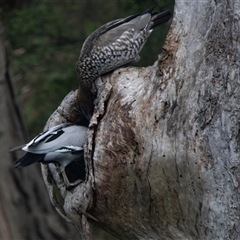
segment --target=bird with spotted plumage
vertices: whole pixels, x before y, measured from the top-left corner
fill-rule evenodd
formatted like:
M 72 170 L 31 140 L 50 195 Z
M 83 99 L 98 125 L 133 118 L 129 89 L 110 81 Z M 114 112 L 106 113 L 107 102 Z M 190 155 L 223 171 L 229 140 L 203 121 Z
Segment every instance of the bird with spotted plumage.
M 28 166 L 36 162 L 40 162 L 44 164 L 57 163 L 60 167 L 60 172 L 67 187 L 74 186 L 80 182 L 76 180 L 76 183 L 70 183 L 67 176 L 65 172 L 65 167 L 74 161 L 82 161 L 84 156 L 83 147 L 86 137 L 88 128 L 83 126 L 75 125 L 68 123 L 64 123 L 53 127 L 44 132 L 39 134 L 28 143 L 22 146 L 16 147 L 8 151 L 12 152 L 14 151 L 21 150 L 27 152 L 24 156 L 15 162 L 15 167 L 20 168 Z
M 81 50 L 77 65 L 77 71 L 79 82 L 79 86 L 77 98 L 77 102 L 86 118 L 90 120 L 92 113 L 91 91 L 92 83 L 100 76 L 127 64 L 138 61 L 140 58 L 139 54 L 154 28 L 168 21 L 172 17 L 172 12 L 168 10 L 158 13 L 153 13 L 153 7 L 141 13 L 137 14 L 121 19 L 114 20 L 102 26 L 93 32 L 85 41 Z

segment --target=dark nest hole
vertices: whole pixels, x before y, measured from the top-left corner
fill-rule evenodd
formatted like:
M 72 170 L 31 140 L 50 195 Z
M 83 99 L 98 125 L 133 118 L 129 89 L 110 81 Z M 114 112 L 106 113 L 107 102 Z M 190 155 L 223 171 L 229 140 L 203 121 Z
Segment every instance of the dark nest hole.
M 84 158 L 80 158 L 80 160 L 76 160 L 71 163 L 67 166 L 65 167 L 65 171 L 69 181 L 71 183 L 76 182 L 74 181 L 81 179 L 79 180 L 85 181 L 86 175 L 85 167 L 85 163 Z

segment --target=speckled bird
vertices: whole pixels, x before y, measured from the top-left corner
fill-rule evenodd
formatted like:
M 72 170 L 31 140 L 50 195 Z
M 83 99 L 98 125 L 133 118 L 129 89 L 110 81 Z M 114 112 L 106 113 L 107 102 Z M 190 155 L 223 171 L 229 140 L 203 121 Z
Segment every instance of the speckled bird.
M 89 112 L 88 100 L 87 92 L 91 87 L 95 79 L 104 74 L 120 67 L 139 60 L 139 53 L 146 42 L 153 29 L 161 24 L 166 22 L 170 19 L 172 15 L 170 10 L 158 13 L 152 13 L 154 8 L 150 8 L 139 14 L 132 15 L 126 18 L 114 20 L 102 26 L 93 32 L 85 41 L 81 50 L 78 62 L 77 63 L 77 70 L 80 87 L 78 95 L 80 106 L 85 113 Z

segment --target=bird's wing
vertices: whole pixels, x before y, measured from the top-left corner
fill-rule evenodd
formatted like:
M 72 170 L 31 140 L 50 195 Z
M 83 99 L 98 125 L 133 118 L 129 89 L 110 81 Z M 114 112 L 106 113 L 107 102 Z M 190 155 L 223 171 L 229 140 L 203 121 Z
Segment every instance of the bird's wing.
M 130 28 L 146 14 L 151 16 L 151 12 L 153 11 L 154 7 L 152 7 L 143 12 L 135 14 L 125 18 L 121 19 L 114 20 L 103 25 L 99 28 L 94 31 L 85 41 L 83 45 L 80 53 L 79 60 L 89 55 L 91 50 L 94 46 L 105 46 L 108 44 L 113 42 L 123 34 L 126 30 Z M 139 23 L 139 27 L 144 25 L 143 22 L 145 21 L 140 21 Z
M 23 150 L 26 150 L 27 148 L 35 146 L 42 142 L 50 142 L 56 139 L 63 134 L 63 129 L 67 127 L 73 125 L 69 123 L 64 123 L 53 127 L 41 133 L 34 138 L 27 144 L 26 145 Z
M 137 17 L 126 23 L 124 23 L 108 31 L 101 35 L 96 43 L 96 46 L 102 47 L 112 43 L 114 42 L 121 37 L 124 33 L 130 29 L 134 29 L 136 33 L 136 34 L 141 30 L 148 26 L 149 23 L 151 19 L 151 14 L 146 14 Z
M 27 152 L 31 152 L 36 154 L 40 154 L 52 152 L 62 148 L 62 146 L 71 146 L 82 147 L 85 141 L 87 132 L 87 128 L 83 126 L 71 125 L 64 125 L 66 126 L 62 128 L 62 127 L 55 129 L 49 129 L 49 131 L 41 136 L 41 139 L 36 142 L 33 143 L 35 144 L 29 144 L 21 150 L 23 150 Z M 56 130 L 54 131 L 51 130 Z
M 13 152 L 15 151 L 22 150 L 26 151 L 28 148 L 36 145 L 40 143 L 40 142 L 44 142 L 51 141 L 55 139 L 61 135 L 61 129 L 67 127 L 73 125 L 69 123 L 64 123 L 53 127 L 39 134 L 30 141 L 29 143 L 18 146 L 10 149 L 9 152 Z

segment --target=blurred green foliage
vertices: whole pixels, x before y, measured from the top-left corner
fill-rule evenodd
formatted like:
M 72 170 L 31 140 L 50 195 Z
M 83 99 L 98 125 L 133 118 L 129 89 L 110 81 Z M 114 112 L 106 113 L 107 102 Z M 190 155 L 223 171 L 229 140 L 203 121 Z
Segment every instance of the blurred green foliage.
M 69 91 L 77 89 L 78 85 L 76 70 L 76 63 L 83 42 L 90 33 L 103 24 L 114 19 L 125 17 L 132 14 L 143 11 L 151 6 L 156 6 L 156 11 L 160 11 L 173 8 L 174 0 L 156 0 L 142 1 L 138 0 L 98 1 L 89 0 L 49 1 L 26 0 L 21 2 L 16 0 L 5 1 L 0 0 L 3 8 L 3 19 L 8 35 L 8 39 L 11 45 L 13 55 L 12 60 L 12 70 L 19 100 L 25 123 L 31 137 L 42 131 L 44 125 L 48 118 Z M 141 52 L 141 60 L 137 66 L 146 66 L 152 64 L 157 60 L 157 56 L 161 51 L 161 47 L 164 41 L 167 31 L 168 26 L 165 25 L 158 28 L 153 32 L 146 45 Z M 93 239 L 103 239 L 96 237 Z M 108 238 L 104 239 L 113 239 L 112 237 Z
M 83 42 L 90 33 L 103 24 L 114 19 L 124 17 L 142 11 L 151 6 L 156 6 L 156 11 L 173 8 L 173 0 L 163 1 L 144 1 L 134 0 L 104 1 L 81 0 L 59 1 L 39 1 L 33 0 L 27 3 L 25 1 L 23 5 L 15 7 L 7 5 L 3 9 L 3 18 L 13 52 L 12 67 L 19 100 L 26 125 L 31 137 L 41 131 L 50 114 L 54 111 L 68 92 L 77 88 L 78 84 L 75 65 Z M 137 66 L 146 66 L 151 64 L 156 60 L 167 32 L 167 26 L 162 26 L 154 31 L 148 42 L 141 52 L 141 60 Z

